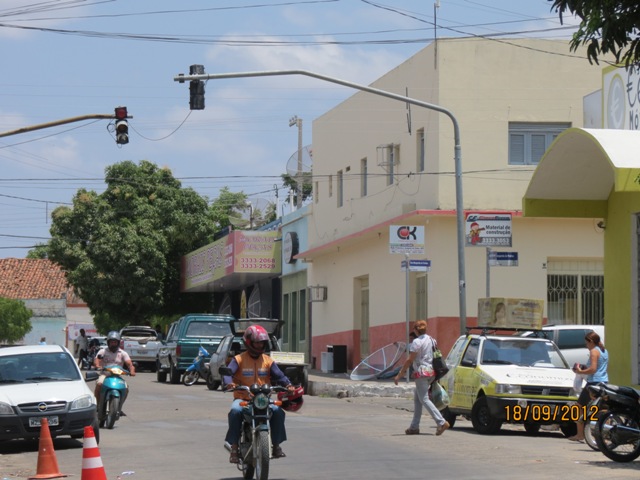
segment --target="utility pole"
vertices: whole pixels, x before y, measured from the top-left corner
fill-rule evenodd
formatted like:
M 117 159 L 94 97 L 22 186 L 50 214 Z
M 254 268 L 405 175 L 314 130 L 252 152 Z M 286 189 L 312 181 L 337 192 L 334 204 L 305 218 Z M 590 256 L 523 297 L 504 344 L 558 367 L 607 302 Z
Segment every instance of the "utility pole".
M 203 80 L 279 76 L 302 75 L 352 88 L 432 110 L 445 115 L 451 120 L 454 134 L 454 158 L 456 201 L 456 216 L 458 259 L 458 273 L 460 333 L 464 335 L 466 327 L 466 285 L 464 248 L 465 244 L 462 176 L 462 153 L 459 123 L 451 111 L 441 106 L 368 86 L 305 70 L 276 70 L 272 71 L 237 72 L 218 74 L 185 75 L 179 73 L 173 80 L 182 83 L 186 80 Z
M 298 118 L 297 116 L 293 116 L 289 121 L 289 127 L 296 125 L 298 129 L 298 139 L 297 162 L 296 187 L 296 210 L 300 208 L 302 204 L 303 196 L 303 183 L 304 179 L 302 173 L 302 156 L 303 152 L 302 141 L 302 119 Z
M 120 128 L 118 133 L 124 132 L 124 138 L 122 134 L 115 139 L 118 144 L 123 144 L 128 142 L 128 134 L 127 136 L 128 127 L 126 119 L 134 118 L 128 115 L 126 107 L 117 107 L 114 112 L 114 114 L 91 114 L 73 117 L 45 123 L 24 127 L 16 130 L 0 133 L 0 138 L 29 132 L 61 125 L 82 121 L 94 119 L 100 119 L 117 120 L 116 128 Z M 126 137 L 126 141 L 122 140 Z

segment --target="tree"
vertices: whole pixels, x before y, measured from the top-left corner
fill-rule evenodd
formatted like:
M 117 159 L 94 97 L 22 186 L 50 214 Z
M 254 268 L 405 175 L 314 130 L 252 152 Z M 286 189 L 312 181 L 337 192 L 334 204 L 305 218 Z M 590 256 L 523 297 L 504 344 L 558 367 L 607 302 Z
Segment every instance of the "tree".
M 217 232 L 236 223 L 243 218 L 244 212 L 247 208 L 247 195 L 242 192 L 236 193 L 231 192 L 227 187 L 223 187 L 220 191 L 218 198 L 211 203 L 212 218 L 217 226 Z
M 28 251 L 26 258 L 33 259 L 48 259 L 48 244 L 44 243 L 37 243 L 34 248 Z
M 575 51 L 582 45 L 587 45 L 587 55 L 590 62 L 598 64 L 598 58 L 603 55 L 613 54 L 617 63 L 624 62 L 627 66 L 640 61 L 640 37 L 638 36 L 640 28 L 640 5 L 637 0 L 547 0 L 553 3 L 551 9 L 559 13 L 561 24 L 563 20 L 563 13 L 569 12 L 578 16 L 581 20 L 578 30 L 573 35 L 570 45 L 571 50 Z
M 161 169 L 151 162 L 142 161 L 139 165 L 126 161 L 107 167 L 105 176 L 106 190 L 101 194 L 83 189 L 78 190 L 73 199 L 73 207 L 58 207 L 52 214 L 51 239 L 49 243 L 49 258 L 60 265 L 67 273 L 67 278 L 80 294 L 94 316 L 97 329 L 103 333 L 132 324 L 143 324 L 154 315 L 167 315 L 183 313 L 187 311 L 211 311 L 210 297 L 203 294 L 180 294 L 180 269 L 182 256 L 212 241 L 217 225 L 207 200 L 190 188 L 183 188 L 168 169 Z
M 308 172 L 304 172 L 300 175 L 302 175 L 302 203 L 308 198 L 312 198 L 312 174 Z M 290 188 L 292 190 L 296 191 L 297 187 L 297 182 L 295 176 L 287 174 L 282 174 L 281 177 L 283 180 L 283 185 Z M 297 200 L 294 196 L 294 205 Z
M 0 340 L 9 343 L 13 343 L 23 338 L 26 334 L 32 330 L 32 326 L 30 319 L 33 315 L 32 310 L 28 309 L 22 301 L 0 297 Z

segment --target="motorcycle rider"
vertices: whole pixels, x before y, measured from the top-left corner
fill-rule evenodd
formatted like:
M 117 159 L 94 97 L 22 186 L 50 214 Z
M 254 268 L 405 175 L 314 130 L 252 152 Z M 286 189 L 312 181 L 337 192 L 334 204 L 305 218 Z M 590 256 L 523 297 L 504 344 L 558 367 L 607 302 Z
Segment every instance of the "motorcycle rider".
M 287 387 L 289 392 L 294 393 L 295 389 L 288 377 L 282 372 L 276 363 L 270 356 L 265 354 L 269 340 L 268 334 L 262 326 L 253 325 L 248 327 L 243 336 L 247 350 L 240 354 L 233 357 L 228 366 L 232 372 L 232 376 L 224 376 L 223 380 L 227 390 L 231 390 L 237 386 L 250 386 L 256 383 L 260 385 L 268 384 L 272 385 L 277 384 Z M 232 405 L 228 415 L 228 429 L 225 440 L 230 446 L 230 463 L 239 463 L 238 443 L 241 431 L 243 414 L 240 401 L 248 399 L 248 392 L 242 391 L 235 391 Z M 284 410 L 273 404 L 269 406 L 273 412 L 270 420 L 271 436 L 273 446 L 272 453 L 272 458 L 281 458 L 285 456 L 280 444 L 286 440 L 285 419 L 285 414 Z
M 135 368 L 128 354 L 124 350 L 120 349 L 120 334 L 116 331 L 110 331 L 107 336 L 107 346 L 99 350 L 94 361 L 95 366 L 97 370 L 101 370 L 104 366 L 113 365 L 117 365 L 121 367 L 126 368 L 131 376 L 136 376 Z M 100 394 L 103 383 L 107 375 L 102 372 L 97 381 L 94 393 L 99 406 L 100 403 Z M 128 385 L 120 407 L 121 408 L 129 393 Z

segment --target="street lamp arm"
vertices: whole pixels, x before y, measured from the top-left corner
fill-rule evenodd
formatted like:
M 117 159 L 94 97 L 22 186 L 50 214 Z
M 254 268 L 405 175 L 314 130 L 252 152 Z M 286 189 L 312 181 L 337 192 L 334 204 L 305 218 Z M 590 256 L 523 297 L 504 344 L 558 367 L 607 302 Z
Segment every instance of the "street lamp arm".
M 198 74 L 188 75 L 180 74 L 174 77 L 174 81 L 180 82 L 198 80 L 203 81 L 205 80 L 256 77 L 300 75 L 307 76 L 374 94 L 432 110 L 445 114 L 451 119 L 453 125 L 455 146 L 454 150 L 455 170 L 457 231 L 458 255 L 459 297 L 460 333 L 464 334 L 466 326 L 466 287 L 464 249 L 465 240 L 464 231 L 464 218 L 462 190 L 461 147 L 459 125 L 454 115 L 448 110 L 440 106 L 390 92 L 305 70 L 275 70 L 267 71 L 242 72 L 213 74 Z

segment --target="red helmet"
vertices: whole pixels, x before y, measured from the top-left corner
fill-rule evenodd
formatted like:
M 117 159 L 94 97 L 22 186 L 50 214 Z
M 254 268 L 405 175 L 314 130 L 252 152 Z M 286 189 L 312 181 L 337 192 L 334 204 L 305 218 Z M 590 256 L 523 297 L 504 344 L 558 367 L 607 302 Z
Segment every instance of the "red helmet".
M 287 411 L 292 412 L 296 412 L 302 407 L 304 390 L 302 386 L 297 386 L 293 392 L 278 392 L 278 399 L 282 401 L 282 408 Z
M 258 356 L 266 352 L 269 336 L 266 330 L 261 325 L 252 325 L 247 328 L 243 336 L 244 342 L 250 354 L 254 356 Z M 257 347 L 253 344 L 261 342 L 261 347 Z

